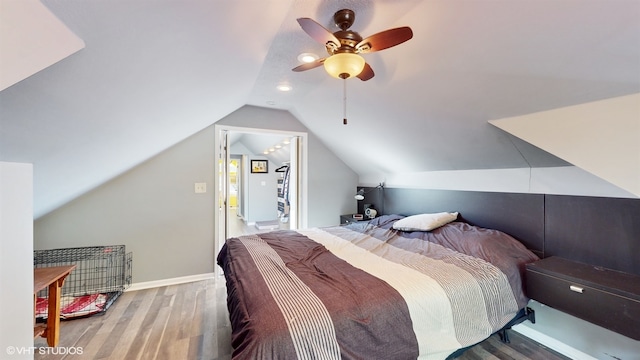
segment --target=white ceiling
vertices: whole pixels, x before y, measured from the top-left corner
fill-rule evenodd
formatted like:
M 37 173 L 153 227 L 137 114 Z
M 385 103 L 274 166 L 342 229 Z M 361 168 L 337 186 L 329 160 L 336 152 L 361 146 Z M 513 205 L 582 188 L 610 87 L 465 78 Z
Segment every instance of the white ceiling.
M 231 131 L 229 140 L 232 145 L 232 152 L 233 150 L 233 145 L 237 143 L 241 144 L 253 154 L 255 154 L 262 158 L 266 158 L 278 166 L 285 162 L 290 161 L 291 150 L 291 146 L 289 142 L 285 142 L 285 140 L 289 141 L 291 140 L 289 136 L 275 134 L 243 132 Z M 264 154 L 266 150 L 269 154 Z
M 383 0 L 337 1 L 315 0 L 155 0 L 42 0 L 43 4 L 86 44 L 84 49 L 0 92 L 0 160 L 34 163 L 36 217 L 124 172 L 247 104 L 288 110 L 358 174 L 417 171 L 508 168 L 562 165 L 566 163 L 492 126 L 487 121 L 640 92 L 640 1 L 634 0 Z M 310 17 L 329 29 L 333 12 L 346 7 L 357 12 L 353 29 L 365 37 L 392 27 L 411 26 L 415 38 L 394 48 L 364 56 L 377 75 L 369 81 L 347 80 L 347 125 L 342 125 L 343 82 L 329 77 L 322 68 L 294 74 L 299 52 L 323 53 L 324 49 L 301 30 L 295 18 Z M 283 94 L 275 89 L 279 83 L 289 83 L 294 90 Z
M 74 34 L 54 15 L 37 0 L 23 0 L 19 1 L 0 1 L 0 63 L 2 64 L 0 74 L 0 91 L 18 82 L 84 48 L 84 42 Z M 38 19 L 37 23 L 25 21 L 25 17 Z

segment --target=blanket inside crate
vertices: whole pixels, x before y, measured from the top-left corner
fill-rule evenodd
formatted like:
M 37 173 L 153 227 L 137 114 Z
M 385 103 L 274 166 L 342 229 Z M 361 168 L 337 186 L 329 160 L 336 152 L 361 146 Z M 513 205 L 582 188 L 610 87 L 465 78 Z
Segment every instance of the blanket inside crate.
M 108 300 L 108 294 L 96 293 L 97 294 L 92 294 L 77 296 L 61 296 L 61 319 L 69 319 L 79 317 L 92 315 L 104 311 Z M 36 319 L 43 319 L 48 317 L 48 298 L 44 297 L 38 297 L 36 300 Z

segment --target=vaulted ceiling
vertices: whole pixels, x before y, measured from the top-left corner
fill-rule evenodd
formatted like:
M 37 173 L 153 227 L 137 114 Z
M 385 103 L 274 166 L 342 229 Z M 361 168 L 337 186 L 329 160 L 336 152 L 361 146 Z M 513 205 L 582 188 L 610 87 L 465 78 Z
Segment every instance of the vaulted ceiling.
M 42 4 L 84 43 L 84 48 L 0 91 L 0 160 L 34 163 L 36 211 L 43 213 L 114 177 L 246 105 L 288 110 L 357 173 L 511 168 L 566 165 L 564 161 L 494 127 L 488 121 L 640 92 L 640 2 L 636 0 L 520 0 L 349 0 L 337 1 L 313 0 L 168 0 L 156 1 L 134 0 L 42 0 Z M 346 7 L 357 13 L 353 29 L 365 37 L 393 27 L 410 26 L 415 34 L 412 40 L 392 48 L 363 56 L 376 73 L 370 81 L 351 79 L 346 81 L 348 125 L 343 125 L 343 81 L 329 77 L 322 67 L 299 73 L 290 70 L 298 64 L 297 55 L 308 51 L 326 57 L 325 48 L 303 32 L 295 18 L 311 17 L 333 32 L 332 13 Z M 41 22 L 31 14 L 21 14 L 36 30 Z M 291 85 L 291 91 L 281 92 L 275 88 L 281 84 Z M 12 0 L 0 0 L 3 10 Z M 19 42 L 11 44 L 17 53 L 21 48 Z M 3 62 L 0 71 L 10 71 Z

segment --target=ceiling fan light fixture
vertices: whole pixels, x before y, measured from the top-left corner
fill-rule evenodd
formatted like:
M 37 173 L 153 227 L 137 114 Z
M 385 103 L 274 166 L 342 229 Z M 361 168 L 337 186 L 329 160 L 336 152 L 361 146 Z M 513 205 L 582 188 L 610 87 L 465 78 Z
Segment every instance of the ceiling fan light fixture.
M 324 62 L 324 66 L 327 73 L 336 78 L 343 79 L 357 76 L 362 72 L 365 66 L 365 60 L 360 55 L 353 53 L 338 53 L 327 58 Z

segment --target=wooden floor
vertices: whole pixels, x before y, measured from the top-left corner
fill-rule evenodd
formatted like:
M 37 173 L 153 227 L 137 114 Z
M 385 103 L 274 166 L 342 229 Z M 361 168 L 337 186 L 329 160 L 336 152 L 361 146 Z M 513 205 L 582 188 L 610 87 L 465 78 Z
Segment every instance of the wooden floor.
M 270 229 L 266 229 L 262 230 L 256 228 L 255 223 L 250 224 L 252 225 L 247 225 L 239 215 L 237 215 L 237 208 L 229 208 L 228 215 L 228 237 L 236 237 L 242 235 L 249 234 L 253 234 L 263 232 L 270 231 Z M 285 223 L 279 222 L 279 227 L 278 229 L 282 230 L 289 229 L 289 224 Z
M 81 319 L 70 320 L 61 322 L 59 349 L 68 353 L 81 349 L 82 356 L 46 354 L 46 349 L 35 349 L 35 359 L 111 359 L 115 360 L 136 359 L 231 359 L 231 350 L 230 337 L 231 331 L 226 308 L 226 291 L 223 280 L 218 281 L 210 280 L 129 292 L 125 292 L 104 314 Z M 45 339 L 35 339 L 35 347 L 46 347 Z
M 223 279 L 196 282 L 129 292 L 124 293 L 104 314 L 81 319 L 62 321 L 59 347 L 52 350 L 47 348 L 45 339 L 35 339 L 35 359 L 160 359 L 174 360 L 179 359 L 231 359 L 230 336 L 231 332 L 226 305 L 226 291 Z M 496 335 L 468 350 L 459 359 L 463 360 L 484 359 L 546 360 L 567 359 L 554 353 L 514 331 L 510 331 L 511 344 L 503 344 Z M 83 355 L 70 355 L 78 351 Z

